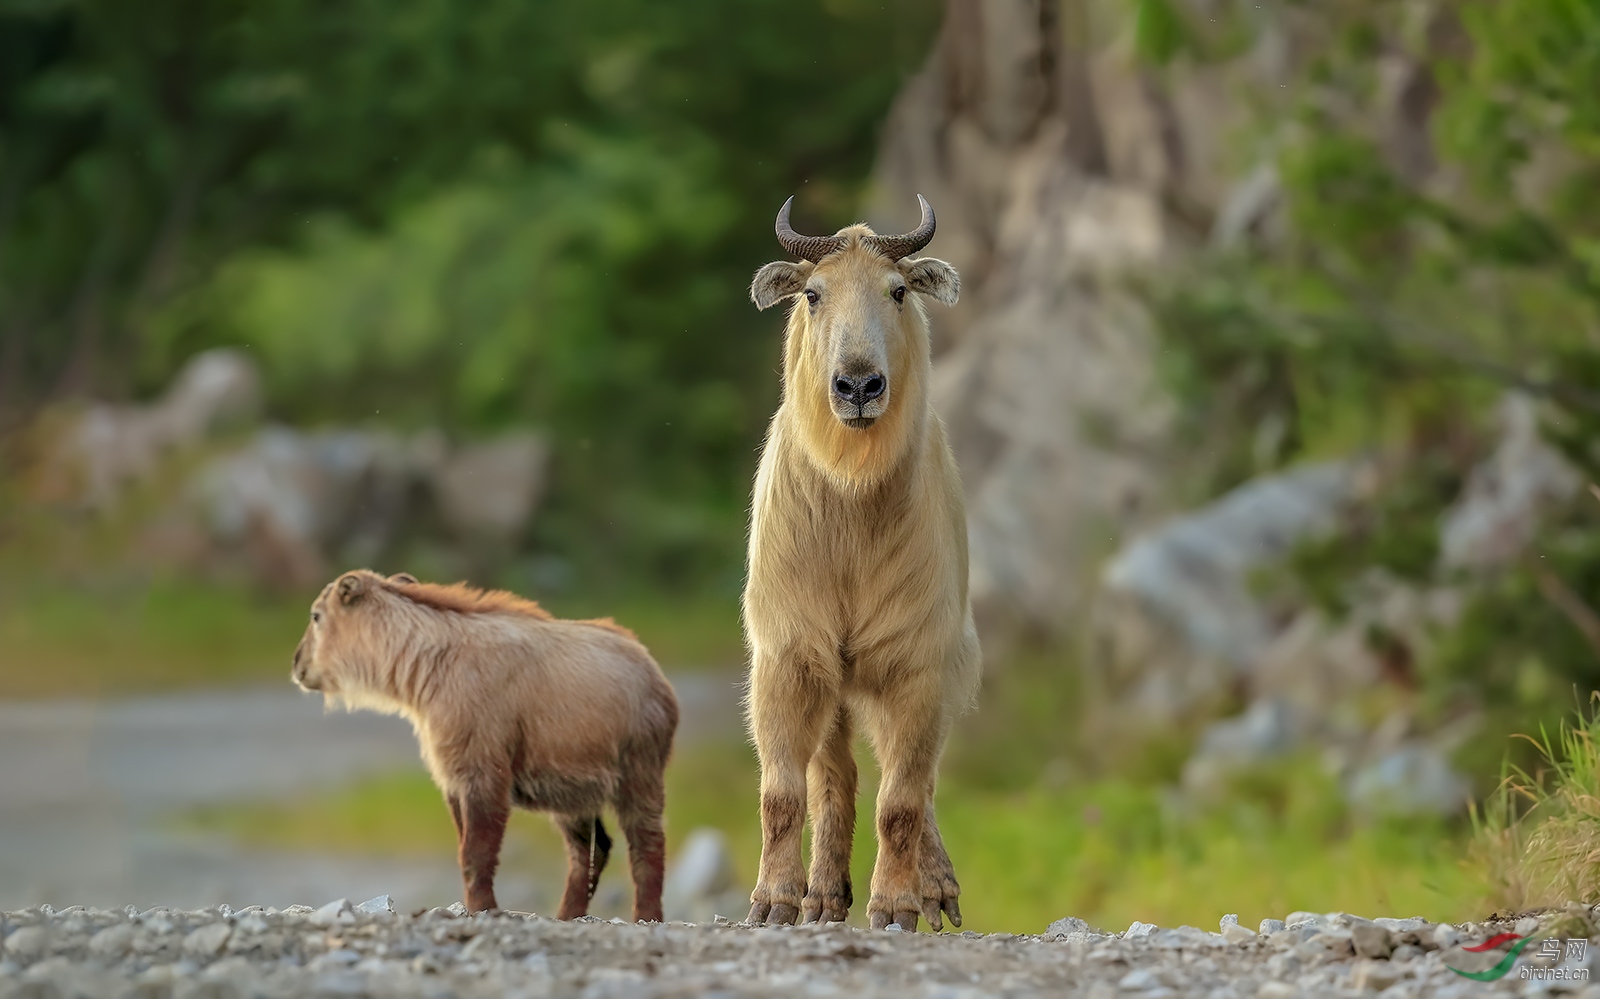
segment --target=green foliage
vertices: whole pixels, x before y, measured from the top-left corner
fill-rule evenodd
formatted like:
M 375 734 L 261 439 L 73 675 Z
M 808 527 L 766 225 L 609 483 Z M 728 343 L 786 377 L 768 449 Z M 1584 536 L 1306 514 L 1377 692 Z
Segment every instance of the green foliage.
M 771 216 L 791 192 L 817 228 L 847 220 L 874 149 L 874 129 L 936 30 L 935 12 L 911 0 L 700 0 L 678 3 L 493 0 L 469 6 L 434 0 L 141 5 L 0 1 L 0 375 L 0 418 L 14 418 L 52 393 L 88 390 L 126 396 L 156 389 L 193 350 L 219 343 L 244 343 L 267 360 L 273 413 L 296 422 L 375 420 L 481 434 L 515 422 L 546 425 L 556 441 L 555 491 L 532 545 L 576 561 L 584 584 L 732 584 L 754 443 L 775 396 L 776 330 L 743 301 L 749 273 L 772 255 Z
M 1201 496 L 1212 495 L 1254 475 L 1310 458 L 1366 452 L 1377 460 L 1376 495 L 1333 539 L 1305 546 L 1291 565 L 1298 591 L 1336 614 L 1373 569 L 1417 584 L 1454 583 L 1437 565 L 1439 519 L 1492 445 L 1492 404 L 1508 388 L 1538 399 L 1546 435 L 1591 482 L 1600 479 L 1600 398 L 1588 388 L 1600 372 L 1600 285 L 1595 284 L 1595 181 L 1600 178 L 1600 93 L 1592 86 L 1600 22 L 1593 4 L 1560 0 L 1469 0 L 1415 19 L 1404 5 L 1351 1 L 1299 7 L 1314 45 L 1281 97 L 1262 100 L 1261 125 L 1273 135 L 1286 227 L 1239 250 L 1217 254 L 1156 293 L 1168 379 L 1187 408 Z M 1588 603 L 1600 588 L 1600 509 L 1585 495 L 1553 513 L 1523 560 L 1470 587 L 1461 621 L 1420 665 L 1424 710 L 1436 718 L 1481 710 L 1489 722 L 1462 760 L 1491 773 L 1504 734 L 1560 711 L 1574 686 L 1593 687 L 1600 664 Z M 1397 58 L 1420 60 L 1438 90 L 1432 118 L 1434 168 L 1406 157 L 1381 125 L 1393 111 L 1377 66 Z

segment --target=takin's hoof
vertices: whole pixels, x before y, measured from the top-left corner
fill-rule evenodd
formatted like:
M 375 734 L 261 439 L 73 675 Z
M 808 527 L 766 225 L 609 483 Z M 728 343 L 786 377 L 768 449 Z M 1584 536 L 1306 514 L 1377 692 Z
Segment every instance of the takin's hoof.
M 884 929 L 891 924 L 897 924 L 904 932 L 913 932 L 917 930 L 919 914 L 914 900 L 906 898 L 896 900 L 894 905 L 882 905 L 869 902 L 868 913 L 870 924 L 873 929 Z
M 821 923 L 846 922 L 853 899 L 847 885 L 842 893 L 836 892 L 828 894 L 807 894 L 803 901 L 803 923 Z
M 794 925 L 801 912 L 796 906 L 781 902 L 754 901 L 747 919 L 748 923 L 756 925 Z
M 941 912 L 948 916 L 952 926 L 959 928 L 962 922 L 959 901 L 960 888 L 951 871 L 932 875 L 924 874 L 922 889 L 921 912 L 933 931 L 942 930 Z

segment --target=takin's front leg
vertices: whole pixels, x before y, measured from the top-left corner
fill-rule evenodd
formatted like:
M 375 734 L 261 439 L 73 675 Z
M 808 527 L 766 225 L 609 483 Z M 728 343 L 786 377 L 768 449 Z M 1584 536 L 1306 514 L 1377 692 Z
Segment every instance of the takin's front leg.
M 813 834 L 809 883 L 803 906 L 804 922 L 844 922 L 853 902 L 850 868 L 858 774 L 852 751 L 852 724 L 848 707 L 840 703 L 817 752 L 811 759 L 807 777 L 808 801 Z
M 464 888 L 465 904 L 469 912 L 498 909 L 493 884 L 510 809 L 509 789 L 490 786 L 468 786 L 451 801 L 453 818 L 458 816 L 459 842 L 459 862 Z
M 577 815 L 553 815 L 552 819 L 562 833 L 566 843 L 568 856 L 568 875 L 558 914 L 558 919 L 571 920 L 587 914 L 589 904 L 597 888 L 600 875 L 607 863 L 612 841 L 597 813 Z
M 757 652 L 751 668 L 750 721 L 761 769 L 760 810 L 763 838 L 761 857 L 748 922 L 792 925 L 800 915 L 806 884 L 801 845 L 807 798 L 806 767 L 818 745 L 825 704 L 831 704 L 834 698 L 825 693 L 814 672 L 794 661 L 780 662 Z
M 911 690 L 896 691 L 896 696 L 879 698 L 868 714 L 869 727 L 882 775 L 876 806 L 877 853 L 868 905 L 869 923 L 876 930 L 895 922 L 905 931 L 914 931 L 924 903 L 922 854 L 927 832 L 938 761 L 943 742 L 944 729 L 937 690 Z

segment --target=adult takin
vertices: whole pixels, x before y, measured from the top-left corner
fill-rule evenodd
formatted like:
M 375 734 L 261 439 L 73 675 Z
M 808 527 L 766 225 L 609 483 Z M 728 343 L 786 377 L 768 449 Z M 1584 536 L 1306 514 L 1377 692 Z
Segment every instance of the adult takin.
M 309 625 L 294 655 L 292 679 L 304 690 L 322 693 L 327 704 L 399 715 L 412 722 L 428 770 L 445 798 L 458 835 L 459 859 L 468 911 L 495 910 L 494 876 L 511 807 L 549 812 L 566 841 L 569 869 L 558 917 L 566 920 L 585 915 L 612 845 L 600 817 L 605 804 L 614 807 L 627 840 L 634 887 L 633 919 L 662 920 L 664 774 L 679 717 L 675 693 L 653 658 L 631 633 L 609 621 L 559 621 L 534 603 L 504 592 L 418 582 L 414 577 L 355 570 L 327 585 L 312 605 Z
M 844 921 L 853 902 L 849 865 L 858 781 L 851 740 L 860 723 L 873 746 L 882 774 L 876 805 L 877 852 L 867 909 L 871 926 L 916 929 L 919 912 L 936 931 L 945 915 L 960 926 L 959 887 L 936 824 L 933 802 L 938 764 L 952 722 L 975 698 L 982 663 L 969 600 L 966 522 L 961 484 L 943 424 L 930 405 L 931 354 L 924 300 L 955 304 L 960 278 L 948 262 L 912 257 L 934 236 L 935 215 L 920 194 L 921 224 L 906 235 L 881 236 L 859 223 L 828 237 L 801 236 L 789 226 L 790 198 L 776 218 L 777 241 L 801 262 L 770 262 L 756 273 L 749 293 L 759 310 L 793 299 L 785 334 L 781 402 L 770 425 L 755 481 L 743 618 L 751 657 L 747 708 L 761 769 L 760 802 L 763 845 L 750 922 Z M 801 829 L 808 806 L 813 833 L 809 878 L 801 860 Z

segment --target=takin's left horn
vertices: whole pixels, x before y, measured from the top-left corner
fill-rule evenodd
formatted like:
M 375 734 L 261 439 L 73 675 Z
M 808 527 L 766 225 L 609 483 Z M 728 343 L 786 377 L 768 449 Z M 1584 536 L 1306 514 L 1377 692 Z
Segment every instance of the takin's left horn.
M 917 197 L 921 212 L 921 221 L 916 229 L 903 235 L 885 236 L 875 235 L 866 237 L 863 241 L 892 260 L 899 260 L 924 248 L 934 236 L 936 225 L 934 213 L 926 199 L 918 193 Z

